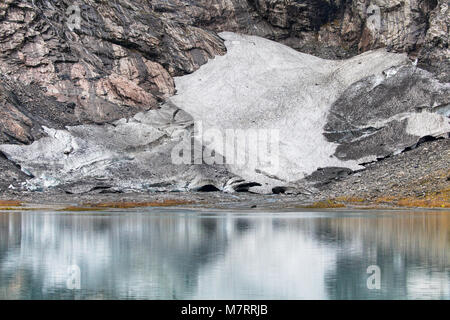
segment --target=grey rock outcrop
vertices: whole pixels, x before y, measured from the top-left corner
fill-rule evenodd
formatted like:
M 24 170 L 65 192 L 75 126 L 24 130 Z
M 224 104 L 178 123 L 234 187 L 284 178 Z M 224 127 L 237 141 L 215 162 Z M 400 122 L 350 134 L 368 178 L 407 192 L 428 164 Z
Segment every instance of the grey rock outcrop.
M 327 120 L 324 133 L 328 140 L 339 144 L 334 155 L 341 160 L 364 159 L 368 162 L 400 152 L 406 147 L 415 145 L 420 137 L 431 136 L 446 136 L 450 131 L 449 126 L 450 106 L 450 84 L 443 84 L 434 79 L 430 73 L 413 66 L 402 66 L 385 70 L 382 74 L 366 78 L 350 86 L 331 107 Z
M 259 36 L 283 43 L 303 52 L 330 59 L 347 58 L 366 51 L 384 47 L 397 52 L 405 52 L 418 59 L 420 65 L 438 74 L 441 80 L 448 81 L 450 53 L 448 48 L 450 17 L 448 0 L 352 0 L 348 1 L 336 0 L 202 0 L 198 1 L 184 0 L 172 0 L 168 1 L 155 1 L 153 6 L 164 17 L 173 21 L 197 26 L 218 32 L 230 31 Z

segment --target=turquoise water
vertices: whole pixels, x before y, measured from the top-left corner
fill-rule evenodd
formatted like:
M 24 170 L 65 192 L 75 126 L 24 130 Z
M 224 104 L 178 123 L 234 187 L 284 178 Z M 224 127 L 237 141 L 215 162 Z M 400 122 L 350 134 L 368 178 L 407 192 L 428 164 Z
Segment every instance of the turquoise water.
M 450 299 L 450 212 L 409 212 L 401 211 L 379 212 L 301 212 L 207 211 L 143 208 L 135 211 L 63 213 L 59 212 L 24 212 L 0 213 L 0 299 L 378 299 Z M 379 277 L 370 284 L 379 283 L 379 289 L 368 289 L 367 279 L 373 274 L 366 271 L 369 266 L 379 267 Z

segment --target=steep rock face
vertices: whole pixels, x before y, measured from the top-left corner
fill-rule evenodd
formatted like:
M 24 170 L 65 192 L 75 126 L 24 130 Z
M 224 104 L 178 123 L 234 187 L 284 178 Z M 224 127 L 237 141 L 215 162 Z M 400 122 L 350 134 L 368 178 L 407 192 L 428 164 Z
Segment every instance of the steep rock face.
M 245 0 L 157 0 L 152 2 L 153 9 L 167 19 L 216 31 L 231 31 L 260 36 L 281 42 L 301 51 L 326 58 L 346 58 L 365 51 L 382 47 L 386 47 L 397 52 L 406 52 L 419 59 L 419 63 L 440 74 L 441 78 L 448 82 L 449 54 L 448 44 L 450 19 L 448 0 L 393 0 Z
M 302 51 L 330 58 L 337 57 L 347 57 L 356 53 L 382 47 L 386 47 L 397 52 L 406 52 L 418 59 L 420 64 L 438 73 L 441 79 L 448 80 L 450 53 L 448 47 L 450 18 L 449 4 L 447 0 L 408 0 L 404 1 L 366 0 L 341 1 L 325 0 L 317 1 L 281 0 L 251 0 L 253 6 L 260 16 L 272 26 L 272 34 L 264 34 L 264 31 L 253 31 L 252 34 L 268 37 L 285 43 Z
M 62 129 L 67 125 L 72 125 L 79 124 L 80 120 L 76 115 L 74 111 L 75 105 L 59 102 L 42 91 L 40 86 L 35 84 L 25 85 L 18 81 L 11 80 L 10 78 L 0 75 L 0 143 L 19 143 L 28 144 L 35 140 L 44 136 L 45 134 L 42 129 L 42 125 L 49 127 Z
M 0 73 L 11 82 L 16 81 L 26 92 L 31 86 L 40 87 L 43 94 L 60 105 L 59 112 L 64 113 L 64 106 L 69 106 L 79 121 L 100 123 L 114 120 L 156 107 L 158 103 L 171 95 L 175 92 L 172 76 L 194 71 L 200 65 L 216 54 L 223 54 L 225 50 L 220 39 L 212 33 L 192 26 L 182 25 L 164 19 L 154 12 L 147 1 L 120 1 L 115 3 L 92 1 L 82 1 L 75 3 L 71 1 L 18 1 L 6 0 L 0 6 Z M 24 102 L 22 107 L 29 110 L 31 102 Z M 47 106 L 43 103 L 38 108 L 45 110 Z

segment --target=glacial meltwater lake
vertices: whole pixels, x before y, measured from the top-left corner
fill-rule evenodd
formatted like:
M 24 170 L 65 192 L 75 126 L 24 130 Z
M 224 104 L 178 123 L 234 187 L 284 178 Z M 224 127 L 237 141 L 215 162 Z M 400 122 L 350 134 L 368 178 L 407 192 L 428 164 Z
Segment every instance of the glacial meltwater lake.
M 443 211 L 269 211 L 239 211 L 156 208 L 140 208 L 139 210 L 67 213 L 46 211 L 0 212 L 0 299 L 450 299 L 450 213 Z

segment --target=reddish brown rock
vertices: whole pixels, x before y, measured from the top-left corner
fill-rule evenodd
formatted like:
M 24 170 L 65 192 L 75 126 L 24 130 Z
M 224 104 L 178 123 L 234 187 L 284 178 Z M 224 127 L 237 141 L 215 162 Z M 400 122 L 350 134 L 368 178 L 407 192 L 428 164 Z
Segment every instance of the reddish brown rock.
M 40 87 L 42 94 L 59 103 L 70 105 L 76 118 L 81 122 L 107 122 L 134 115 L 137 112 L 157 107 L 159 103 L 175 92 L 172 76 L 192 72 L 212 57 L 225 52 L 222 40 L 213 33 L 188 25 L 181 24 L 163 18 L 152 10 L 146 1 L 119 1 L 114 5 L 87 0 L 78 2 L 76 7 L 71 7 L 72 1 L 21 1 L 3 1 L 0 8 L 0 71 L 4 78 L 23 87 L 31 86 Z M 72 16 L 79 13 L 78 24 L 72 25 Z M 41 110 L 46 110 L 47 105 L 40 105 Z M 27 141 L 22 133 L 21 138 L 23 142 Z M 5 107 L 2 113 L 9 114 Z M 13 120 L 9 118 L 8 123 L 12 124 Z M 25 104 L 23 109 L 30 109 Z M 28 130 L 23 126 L 23 133 Z

